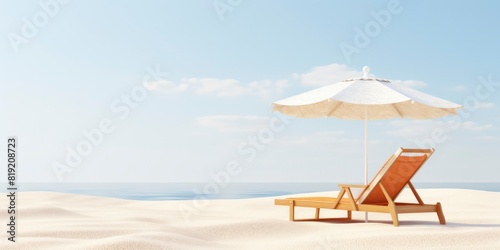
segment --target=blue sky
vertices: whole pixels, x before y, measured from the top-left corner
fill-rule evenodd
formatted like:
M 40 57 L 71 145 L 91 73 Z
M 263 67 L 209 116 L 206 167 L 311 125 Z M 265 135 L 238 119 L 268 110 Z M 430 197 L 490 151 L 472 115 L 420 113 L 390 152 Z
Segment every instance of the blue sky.
M 257 181 L 363 182 L 363 122 L 332 119 L 277 118 L 270 110 L 274 101 L 350 77 L 362 76 L 362 66 L 369 65 L 376 76 L 393 80 L 465 106 L 459 117 L 424 121 L 402 120 L 375 121 L 369 123 L 370 177 L 397 147 L 418 147 L 418 142 L 432 137 L 432 132 L 442 128 L 446 134 L 435 145 L 436 153 L 417 177 L 417 181 L 498 181 L 500 166 L 497 155 L 500 147 L 500 92 L 498 12 L 500 4 L 494 1 L 467 2 L 431 1 L 200 1 L 2 1 L 0 5 L 0 96 L 2 121 L 0 128 L 3 138 L 14 135 L 19 139 L 19 177 L 22 182 L 209 182 L 229 164 L 237 162 L 239 170 L 228 176 L 235 182 Z M 250 147 L 249 138 L 262 136 L 275 118 L 286 122 L 281 131 L 275 131 L 260 147 Z M 356 53 L 346 54 L 341 48 L 347 44 L 357 49 Z M 84 135 L 100 130 L 103 138 L 94 134 L 94 143 Z M 78 151 L 79 144 L 85 154 L 71 159 L 72 150 Z

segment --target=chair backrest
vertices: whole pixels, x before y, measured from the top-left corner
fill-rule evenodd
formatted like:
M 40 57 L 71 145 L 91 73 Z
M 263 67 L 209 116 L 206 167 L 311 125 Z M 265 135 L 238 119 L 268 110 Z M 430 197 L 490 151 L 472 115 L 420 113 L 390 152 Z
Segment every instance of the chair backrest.
M 392 200 L 395 200 L 400 193 L 415 174 L 433 153 L 435 149 L 408 149 L 400 148 L 396 153 L 392 155 L 382 167 L 362 193 L 358 199 L 358 204 L 387 204 L 388 202 L 379 184 L 381 182 Z

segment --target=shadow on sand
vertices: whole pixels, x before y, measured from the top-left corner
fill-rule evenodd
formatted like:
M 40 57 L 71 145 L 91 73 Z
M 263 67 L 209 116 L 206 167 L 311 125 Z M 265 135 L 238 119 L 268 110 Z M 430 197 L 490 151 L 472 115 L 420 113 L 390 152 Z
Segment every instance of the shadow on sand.
M 440 226 L 456 228 L 459 227 L 465 227 L 486 228 L 500 228 L 500 224 L 483 224 L 463 223 L 447 222 L 446 225 L 440 225 L 438 221 L 411 221 L 405 220 L 407 221 L 399 221 L 399 226 L 419 225 Z M 318 219 L 296 219 L 295 222 L 318 222 L 323 223 L 342 224 L 365 223 L 365 220 L 349 220 L 345 218 L 322 218 Z M 392 221 L 370 220 L 368 223 L 393 225 Z

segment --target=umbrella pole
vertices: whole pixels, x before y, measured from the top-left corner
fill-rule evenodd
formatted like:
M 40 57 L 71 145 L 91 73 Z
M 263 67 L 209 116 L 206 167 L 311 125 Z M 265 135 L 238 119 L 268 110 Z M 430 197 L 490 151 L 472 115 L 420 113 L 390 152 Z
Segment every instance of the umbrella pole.
M 365 162 L 365 179 L 364 184 L 367 185 L 368 185 L 368 106 L 365 106 L 365 114 L 364 119 L 365 117 L 364 124 L 365 136 L 364 140 L 365 148 L 364 154 Z M 368 214 L 369 213 L 365 212 L 365 223 L 369 222 L 368 221 Z

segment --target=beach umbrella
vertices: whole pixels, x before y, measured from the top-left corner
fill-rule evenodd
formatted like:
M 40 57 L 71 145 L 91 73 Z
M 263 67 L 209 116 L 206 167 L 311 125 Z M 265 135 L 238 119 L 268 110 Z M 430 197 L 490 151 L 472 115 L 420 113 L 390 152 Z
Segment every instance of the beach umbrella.
M 364 120 L 365 130 L 364 146 L 365 166 L 365 184 L 368 184 L 368 130 L 367 128 L 368 120 L 381 120 L 395 118 L 424 119 L 430 119 L 450 115 L 457 115 L 458 109 L 463 107 L 461 105 L 451 102 L 442 99 L 387 80 L 369 77 L 370 68 L 366 65 L 363 69 L 364 77 L 348 79 L 322 87 L 304 93 L 280 100 L 273 103 L 273 110 L 289 116 L 304 118 L 316 118 L 333 117 L 341 119 L 358 120 Z

